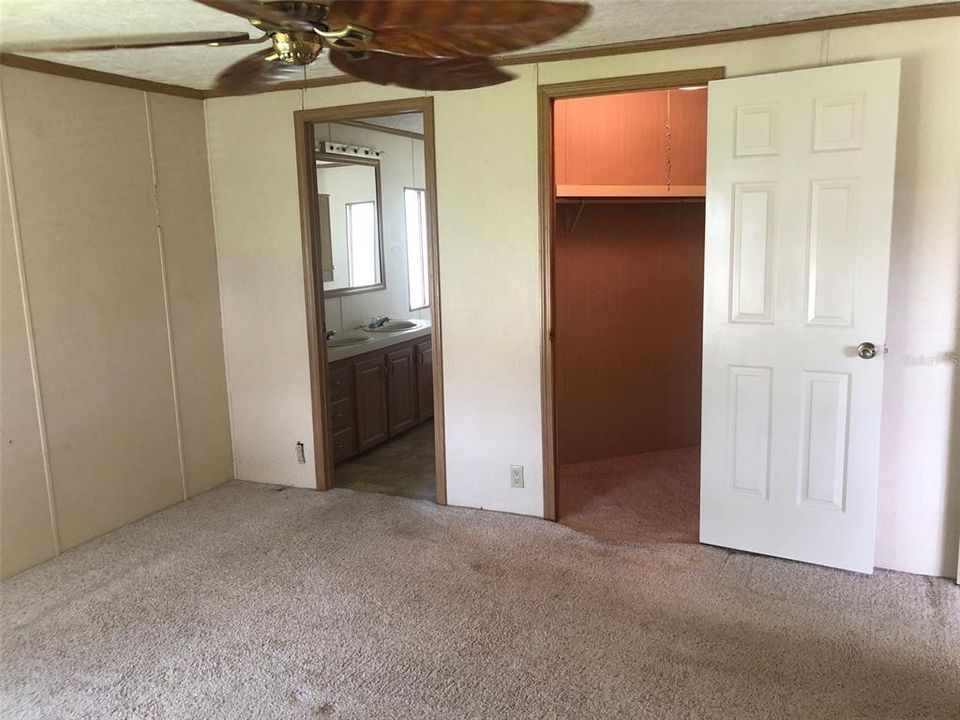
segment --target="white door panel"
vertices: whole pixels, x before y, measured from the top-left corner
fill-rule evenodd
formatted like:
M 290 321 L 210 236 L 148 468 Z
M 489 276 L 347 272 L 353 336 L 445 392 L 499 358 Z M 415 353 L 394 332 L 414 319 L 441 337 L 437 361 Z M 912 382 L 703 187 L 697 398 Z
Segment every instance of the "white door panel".
M 883 358 L 899 81 L 898 59 L 715 81 L 709 85 L 707 208 L 705 259 L 701 517 L 701 542 L 871 573 L 873 562 Z M 879 350 L 875 359 L 862 359 L 856 352 L 861 342 L 873 342 Z

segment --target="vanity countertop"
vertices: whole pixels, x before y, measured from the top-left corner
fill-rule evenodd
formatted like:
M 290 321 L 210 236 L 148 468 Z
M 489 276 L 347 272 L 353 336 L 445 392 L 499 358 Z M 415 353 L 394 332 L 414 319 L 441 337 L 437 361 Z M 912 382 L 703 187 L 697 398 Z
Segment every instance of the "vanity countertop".
M 415 328 L 392 332 L 376 333 L 369 333 L 361 329 L 344 332 L 343 335 L 368 335 L 372 337 L 372 341 L 342 347 L 332 348 L 328 346 L 327 351 L 328 362 L 333 362 L 364 354 L 394 345 L 416 339 L 429 336 L 431 332 L 431 323 L 427 321 L 420 321 L 421 325 Z

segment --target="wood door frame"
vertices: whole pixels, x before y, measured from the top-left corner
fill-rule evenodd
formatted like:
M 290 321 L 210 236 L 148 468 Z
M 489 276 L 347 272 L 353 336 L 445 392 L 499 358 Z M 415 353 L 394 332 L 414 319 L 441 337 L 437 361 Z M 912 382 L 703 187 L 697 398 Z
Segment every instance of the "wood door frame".
M 555 193 L 553 151 L 553 102 L 557 99 L 582 97 L 699 85 L 725 77 L 725 67 L 708 67 L 694 69 L 544 85 L 538 86 L 538 128 L 541 306 L 541 401 L 542 417 L 544 518 L 554 521 L 558 519 L 556 472 L 557 465 L 555 387 L 553 342 L 554 338 L 553 258 L 554 254 L 553 230 L 555 209 Z
M 328 401 L 327 378 L 329 370 L 326 347 L 322 340 L 325 328 L 321 256 L 314 198 L 317 192 L 312 149 L 315 148 L 314 123 L 334 123 L 346 120 L 362 120 L 367 117 L 413 112 L 422 112 L 424 124 L 424 153 L 430 281 L 431 342 L 434 355 L 433 380 L 435 442 L 436 504 L 446 505 L 446 478 L 443 389 L 441 311 L 437 206 L 436 160 L 433 97 L 426 96 L 404 99 L 295 111 L 294 117 L 303 258 L 316 483 L 319 491 L 333 488 L 333 464 L 332 447 L 328 440 Z

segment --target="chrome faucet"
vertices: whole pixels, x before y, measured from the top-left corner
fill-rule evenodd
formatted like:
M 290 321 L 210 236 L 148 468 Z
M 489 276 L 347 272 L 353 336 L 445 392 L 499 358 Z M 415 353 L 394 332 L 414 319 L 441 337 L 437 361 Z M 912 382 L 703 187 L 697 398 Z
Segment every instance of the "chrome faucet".
M 336 330 L 326 330 L 324 334 L 325 336 L 325 341 L 329 342 L 336 334 Z
M 370 322 L 368 326 L 370 329 L 376 328 L 380 328 L 384 326 L 388 321 L 389 323 L 390 318 L 386 316 L 379 317 L 373 317 Z

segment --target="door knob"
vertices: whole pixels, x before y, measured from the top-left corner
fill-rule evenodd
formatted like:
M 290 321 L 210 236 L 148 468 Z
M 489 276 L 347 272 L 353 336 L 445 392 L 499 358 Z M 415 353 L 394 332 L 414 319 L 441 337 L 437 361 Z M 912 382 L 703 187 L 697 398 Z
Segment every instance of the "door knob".
M 857 353 L 860 358 L 868 360 L 874 358 L 877 353 L 877 348 L 875 344 L 870 342 L 861 342 L 857 348 Z

